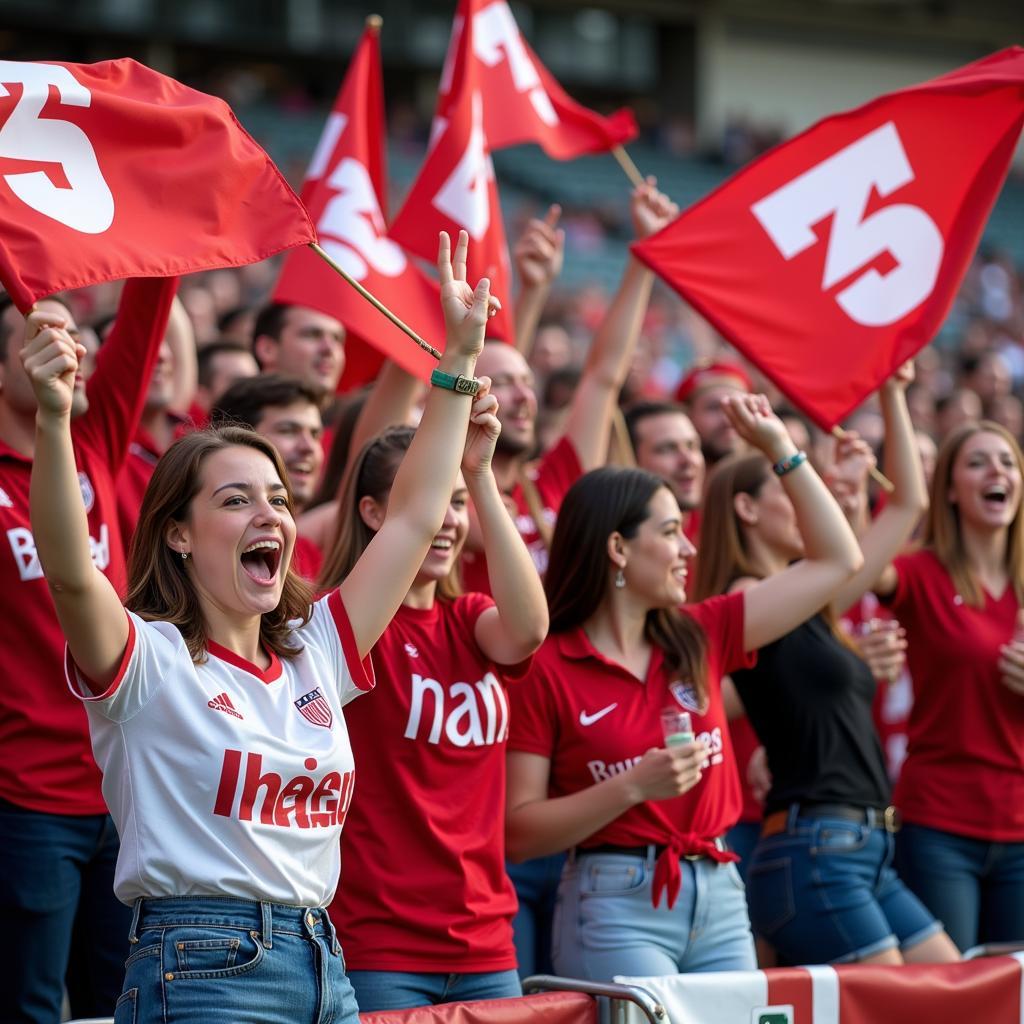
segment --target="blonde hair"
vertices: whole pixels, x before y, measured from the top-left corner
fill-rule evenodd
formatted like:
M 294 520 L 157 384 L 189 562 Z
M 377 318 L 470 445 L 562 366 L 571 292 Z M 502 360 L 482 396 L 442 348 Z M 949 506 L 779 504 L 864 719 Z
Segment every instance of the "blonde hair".
M 971 568 L 963 540 L 958 506 L 948 499 L 954 467 L 961 448 L 970 438 L 980 433 L 994 434 L 1006 442 L 1012 453 L 1019 472 L 1024 480 L 1024 457 L 1014 436 L 997 422 L 984 420 L 962 424 L 951 432 L 943 442 L 938 452 L 931 490 L 931 501 L 925 524 L 923 545 L 933 551 L 949 574 L 958 593 L 969 606 L 980 608 L 984 606 L 982 587 Z M 1019 503 L 1016 514 L 1008 527 L 1004 564 L 1019 605 L 1024 607 L 1024 517 Z

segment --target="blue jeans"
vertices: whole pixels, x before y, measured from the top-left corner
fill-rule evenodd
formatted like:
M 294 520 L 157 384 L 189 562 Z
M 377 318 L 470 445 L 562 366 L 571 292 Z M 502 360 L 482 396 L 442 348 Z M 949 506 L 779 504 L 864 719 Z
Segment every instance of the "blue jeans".
M 358 1024 L 357 1008 L 334 930 L 325 909 L 290 906 L 225 897 L 179 897 L 139 900 L 129 935 L 130 953 L 125 964 L 124 989 L 114 1013 L 115 1024 L 294 1024 Z
M 472 973 L 424 973 L 358 970 L 349 972 L 350 978 L 361 1012 L 404 1009 L 446 1003 L 519 997 L 523 993 L 516 970 Z
M 728 848 L 740 857 L 737 867 L 742 879 L 746 882 L 749 863 L 760 836 L 761 822 L 748 822 L 740 821 L 727 832 L 726 837 Z
M 948 934 L 962 951 L 980 943 L 1024 941 L 1024 843 L 1000 843 L 981 840 L 907 822 L 897 836 L 897 867 L 903 879 L 935 916 L 943 922 Z
M 524 979 L 534 974 L 551 974 L 554 970 L 551 959 L 552 924 L 559 883 L 566 858 L 566 854 L 556 854 L 515 864 L 510 862 L 506 863 L 506 869 L 516 891 L 519 905 L 513 921 L 513 936 L 520 978 Z
M 616 975 L 647 976 L 693 972 L 755 969 L 756 962 L 743 885 L 734 863 L 719 864 L 709 859 L 681 860 L 682 887 L 674 907 L 669 910 L 664 895 L 656 908 L 651 903 L 656 848 L 649 847 L 646 856 L 621 853 L 577 853 L 570 856 L 563 872 L 555 915 L 553 956 L 555 969 L 562 976 L 608 982 Z
M 0 801 L 0 1005 L 3 1024 L 53 1024 L 60 1019 L 63 990 L 67 987 L 72 1014 L 79 1017 L 110 1016 L 123 981 L 123 940 L 131 912 L 113 896 L 113 880 L 118 847 L 116 829 L 108 815 L 78 816 L 44 814 Z
M 882 828 L 834 817 L 800 817 L 795 806 L 790 810 L 787 830 L 760 839 L 747 870 L 748 900 L 753 931 L 771 943 L 787 964 L 850 963 L 889 949 L 911 947 L 941 930 L 941 926 L 897 876 L 892 864 L 894 853 L 893 836 Z

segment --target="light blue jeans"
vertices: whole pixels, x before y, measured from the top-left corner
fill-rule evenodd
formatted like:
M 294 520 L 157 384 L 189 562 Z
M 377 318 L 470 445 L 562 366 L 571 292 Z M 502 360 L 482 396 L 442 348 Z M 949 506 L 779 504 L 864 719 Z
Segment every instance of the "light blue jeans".
M 516 970 L 470 973 L 425 973 L 357 970 L 349 973 L 349 979 L 355 991 L 360 1010 L 364 1012 L 403 1009 L 447 1003 L 519 997 L 523 993 Z
M 353 991 L 345 975 L 341 950 L 326 910 L 223 897 L 177 897 L 138 901 L 131 930 L 124 988 L 114 1012 L 115 1024 L 278 1024 L 357 1024 L 358 1012 Z
M 669 910 L 664 895 L 657 909 L 652 906 L 651 897 L 656 849 L 650 846 L 645 856 L 619 853 L 572 853 L 563 872 L 555 914 L 553 959 L 559 975 L 599 981 L 611 981 L 614 975 L 647 976 L 694 972 L 755 969 L 756 961 L 743 884 L 734 863 L 719 864 L 709 859 L 681 860 L 682 887 L 674 907 Z

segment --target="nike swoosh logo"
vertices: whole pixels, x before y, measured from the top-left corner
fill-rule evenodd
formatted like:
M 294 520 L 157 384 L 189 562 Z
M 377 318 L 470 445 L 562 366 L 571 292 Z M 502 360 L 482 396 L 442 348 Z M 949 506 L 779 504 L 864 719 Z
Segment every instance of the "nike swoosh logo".
M 580 724 L 585 727 L 590 726 L 618 707 L 617 702 L 591 714 L 581 711 L 579 717 Z

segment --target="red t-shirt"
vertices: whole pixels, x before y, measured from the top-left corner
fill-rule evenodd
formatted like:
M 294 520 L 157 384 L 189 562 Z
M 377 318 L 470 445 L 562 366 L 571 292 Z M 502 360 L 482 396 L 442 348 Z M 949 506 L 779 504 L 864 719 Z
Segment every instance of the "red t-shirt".
M 549 636 L 534 658 L 534 668 L 528 680 L 511 691 L 512 723 L 509 748 L 550 758 L 550 792 L 553 798 L 575 793 L 629 769 L 650 748 L 663 746 L 660 709 L 679 703 L 691 712 L 695 735 L 705 741 L 711 752 L 700 783 L 678 798 L 642 803 L 628 810 L 582 843 L 584 847 L 606 844 L 627 847 L 678 842 L 684 852 L 701 852 L 701 842 L 719 837 L 738 820 L 741 804 L 736 765 L 721 696 L 721 675 L 756 663 L 756 652 L 746 653 L 743 648 L 744 595 L 736 592 L 682 608 L 704 629 L 708 639 L 708 705 L 703 715 L 694 711 L 695 703 L 678 680 L 666 671 L 661 650 L 654 648 L 644 682 L 594 649 L 582 628 Z
M 530 474 L 542 500 L 544 517 L 550 527 L 554 528 L 558 511 L 567 491 L 584 472 L 577 453 L 571 441 L 564 435 L 550 450 L 543 455 Z M 515 507 L 515 523 L 541 577 L 547 571 L 548 551 L 529 512 L 521 485 L 517 484 L 509 496 Z M 483 552 L 464 550 L 460 561 L 463 586 L 467 591 L 487 594 L 491 592 L 486 558 Z
M 0 586 L 7 595 L 0 623 L 0 654 L 4 682 L 0 689 L 0 799 L 40 812 L 69 815 L 101 814 L 107 812 L 100 791 L 100 774 L 93 759 L 86 714 L 80 703 L 68 695 L 64 672 L 64 641 L 39 563 L 29 520 L 29 489 L 32 461 L 0 444 L 0 532 L 8 543 L 0 545 Z M 72 433 L 94 560 L 122 594 L 126 584 L 125 553 L 118 524 L 115 479 L 139 419 L 146 390 L 177 284 L 176 279 L 127 281 L 113 332 L 98 354 L 96 370 L 88 382 L 89 411 L 72 422 Z
M 346 824 L 339 889 L 330 909 L 350 969 L 425 972 L 478 972 L 515 969 L 511 922 L 518 903 L 504 868 L 505 748 L 510 714 L 503 679 L 524 672 L 529 663 L 505 671 L 489 663 L 474 640 L 474 626 L 481 613 L 494 603 L 485 595 L 467 594 L 451 602 L 437 600 L 429 611 L 402 606 L 372 652 L 378 692 L 347 707 L 345 713 L 359 777 Z
M 323 552 L 312 540 L 305 536 L 297 535 L 293 552 L 292 567 L 297 573 L 309 582 L 315 582 L 323 562 Z
M 969 607 L 956 592 L 952 579 L 932 551 L 924 550 L 895 559 L 899 585 L 887 602 L 908 633 L 908 665 L 914 688 L 914 703 L 909 722 L 909 749 L 895 793 L 895 801 L 908 821 L 962 835 L 998 842 L 1024 842 L 1024 697 L 1013 693 L 1000 681 L 999 648 L 1011 640 L 1019 607 L 1011 585 L 998 600 L 985 592 L 983 609 Z

